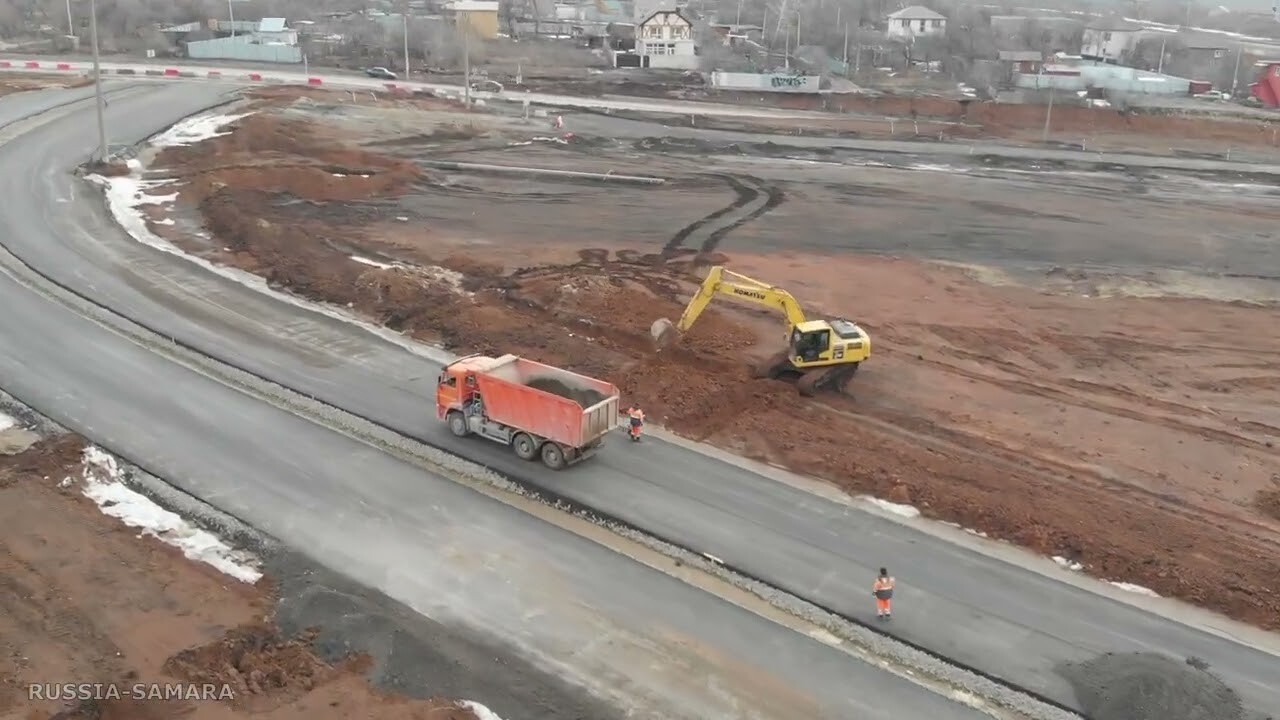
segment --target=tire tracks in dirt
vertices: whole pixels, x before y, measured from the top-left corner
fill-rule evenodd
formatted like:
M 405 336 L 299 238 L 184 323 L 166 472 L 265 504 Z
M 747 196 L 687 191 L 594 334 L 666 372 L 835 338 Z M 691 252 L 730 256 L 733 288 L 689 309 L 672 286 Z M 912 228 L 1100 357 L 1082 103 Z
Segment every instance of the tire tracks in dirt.
M 781 188 L 749 175 L 716 174 L 712 176 L 725 182 L 736 193 L 736 198 L 727 206 L 711 213 L 681 228 L 665 244 L 661 254 L 665 259 L 684 254 L 695 253 L 702 257 L 715 252 L 726 237 L 736 229 L 756 220 L 781 205 L 787 199 Z M 690 247 L 691 240 L 698 242 L 697 249 Z
M 1191 503 L 1181 498 L 1146 489 L 1120 480 L 1112 480 L 1082 467 L 1057 461 L 1038 455 L 1029 456 L 1014 449 L 960 432 L 931 425 L 926 432 L 909 427 L 920 420 L 904 413 L 870 413 L 851 402 L 838 405 L 824 402 L 818 405 L 823 411 L 848 418 L 852 418 L 878 432 L 929 447 L 935 451 L 961 457 L 1007 469 L 1012 473 L 1051 488 L 1062 488 L 1065 483 L 1096 489 L 1112 499 L 1146 508 L 1155 507 L 1170 514 L 1199 524 L 1230 525 L 1247 530 L 1241 535 L 1224 541 L 1257 550 L 1259 543 L 1275 552 L 1280 546 L 1267 525 Z

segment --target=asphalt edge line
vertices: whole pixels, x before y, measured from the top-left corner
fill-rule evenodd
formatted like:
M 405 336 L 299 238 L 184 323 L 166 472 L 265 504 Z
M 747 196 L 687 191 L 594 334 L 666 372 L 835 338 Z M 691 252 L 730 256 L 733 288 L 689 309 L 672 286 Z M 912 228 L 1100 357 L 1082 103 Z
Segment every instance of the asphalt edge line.
M 426 439 L 407 434 L 371 419 L 343 409 L 314 396 L 248 370 L 216 351 L 206 351 L 116 310 L 53 278 L 32 266 L 28 261 L 0 241 L 0 246 L 24 268 L 47 282 L 102 311 L 120 318 L 195 355 L 206 357 L 245 375 L 256 378 L 320 405 L 353 417 L 392 435 L 411 439 L 438 452 L 475 465 L 522 488 L 528 496 L 545 504 L 580 515 L 606 527 L 621 528 L 695 555 L 702 553 L 660 533 L 649 531 L 633 523 L 555 492 L 528 478 L 503 471 L 485 463 L 458 455 L 452 450 Z M 881 628 L 813 600 L 782 583 L 773 581 L 731 564 L 719 564 L 726 570 L 745 579 L 782 592 L 847 623 L 858 627 L 1053 708 L 1087 720 L 1094 720 L 1076 709 L 1041 692 L 1024 687 L 990 672 L 949 658 L 918 643 L 892 635 Z M 239 98 L 216 102 L 196 112 L 202 112 L 234 102 Z M 126 456 L 119 457 L 157 477 L 161 477 Z

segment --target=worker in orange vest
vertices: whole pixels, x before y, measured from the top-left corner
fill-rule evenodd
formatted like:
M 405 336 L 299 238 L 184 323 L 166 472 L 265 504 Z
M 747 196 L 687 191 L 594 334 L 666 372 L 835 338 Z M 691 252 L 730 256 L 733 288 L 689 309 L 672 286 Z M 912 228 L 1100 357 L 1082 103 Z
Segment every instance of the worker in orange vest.
M 645 417 L 644 413 L 638 404 L 634 404 L 628 408 L 627 413 L 629 417 L 629 435 L 632 441 L 639 441 Z
M 881 567 L 879 571 L 879 575 L 873 585 L 872 595 L 876 598 L 878 619 L 887 620 L 891 619 L 893 593 L 895 584 L 894 578 L 889 575 L 886 568 Z

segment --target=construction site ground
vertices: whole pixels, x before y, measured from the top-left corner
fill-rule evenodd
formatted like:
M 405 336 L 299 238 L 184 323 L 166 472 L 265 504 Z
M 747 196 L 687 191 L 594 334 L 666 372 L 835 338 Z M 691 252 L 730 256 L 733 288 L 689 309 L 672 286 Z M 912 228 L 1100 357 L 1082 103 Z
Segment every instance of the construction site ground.
M 386 720 L 492 720 L 440 694 L 453 692 L 506 712 L 518 707 L 530 717 L 549 718 L 583 709 L 581 704 L 544 686 L 536 671 L 490 647 L 477 645 L 457 633 L 357 587 L 288 551 L 262 552 L 264 576 L 253 585 L 237 580 L 106 514 L 86 496 L 82 439 L 59 431 L 25 409 L 5 403 L 0 420 L 0 718 L 7 720 L 143 720 L 261 718 L 268 720 L 351 718 Z
M 850 493 L 868 493 L 917 507 L 925 514 L 1082 564 L 1088 573 L 1149 588 L 1269 629 L 1280 627 L 1280 601 L 1271 590 L 1280 571 L 1280 426 L 1275 303 L 1280 265 L 1269 245 L 1278 216 L 1273 189 L 1214 177 L 989 163 L 936 165 L 926 156 L 881 156 L 793 147 L 775 136 L 749 143 L 668 137 L 662 125 L 569 115 L 562 131 L 509 115 L 461 112 L 456 104 L 276 90 L 251 102 L 231 134 L 142 158 L 152 178 L 176 178 L 177 203 L 146 205 L 153 231 L 190 251 L 258 273 L 277 287 L 356 309 L 392 327 L 461 351 L 514 352 L 612 380 L 654 419 L 683 435 L 825 479 Z M 870 329 L 875 353 L 844 393 L 807 401 L 786 383 L 751 379 L 746 365 L 778 348 L 784 325 L 775 315 L 722 302 L 674 349 L 655 355 L 648 328 L 657 317 L 676 318 L 708 261 L 786 287 L 816 314 L 850 317 Z M 664 177 L 659 186 L 439 169 L 440 162 L 468 162 Z

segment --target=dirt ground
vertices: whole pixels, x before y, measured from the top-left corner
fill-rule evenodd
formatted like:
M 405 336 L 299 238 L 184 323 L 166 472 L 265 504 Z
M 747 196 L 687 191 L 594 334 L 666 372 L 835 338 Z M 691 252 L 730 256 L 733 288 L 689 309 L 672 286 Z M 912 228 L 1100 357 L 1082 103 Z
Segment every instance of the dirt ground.
M 90 79 L 78 77 L 29 75 L 17 76 L 10 76 L 0 75 L 0 96 L 26 91 L 50 88 L 71 88 L 84 87 L 93 83 Z
M 789 288 L 817 313 L 852 316 L 867 326 L 877 349 L 843 395 L 801 401 L 790 384 L 750 379 L 747 361 L 772 351 L 783 333 L 779 318 L 722 303 L 674 349 L 655 355 L 647 331 L 654 318 L 678 316 L 700 271 L 691 262 L 699 246 L 608 232 L 613 225 L 570 212 L 575 193 L 592 187 L 538 184 L 548 206 L 586 229 L 559 242 L 524 235 L 495 175 L 463 179 L 405 165 L 406 154 L 380 156 L 342 144 L 337 121 L 320 128 L 285 114 L 259 114 L 241 121 L 237 132 L 190 148 L 168 148 L 151 165 L 183 178 L 179 206 L 166 211 L 183 222 L 153 228 L 190 250 L 251 270 L 308 297 L 352 306 L 397 329 L 462 350 L 518 353 L 609 379 L 666 425 L 684 435 L 826 479 L 851 493 L 868 493 L 917 506 L 927 515 L 1082 563 L 1094 576 L 1136 583 L 1270 629 L 1280 628 L 1280 599 L 1270 590 L 1280 572 L 1280 419 L 1277 408 L 1275 309 L 1268 303 L 1167 298 L 1157 282 L 1147 298 L 1111 290 L 1106 277 L 1057 268 L 1041 274 L 1038 285 L 980 282 L 999 272 L 988 267 L 946 268 L 913 259 L 762 245 L 738 250 L 734 228 L 703 258 Z M 407 216 L 406 197 L 444 197 L 464 214 L 508 216 L 506 234 L 460 231 L 441 221 Z M 417 151 L 463 161 L 473 139 L 429 142 Z M 481 138 L 490 145 L 513 141 L 495 130 Z M 660 214 L 636 204 L 630 212 L 650 219 Z M 200 240 L 198 224 L 205 224 L 215 238 Z M 1043 232 L 1050 245 L 1067 239 Z
M 308 637 L 284 638 L 271 622 L 272 599 L 269 579 L 251 587 L 183 557 L 180 552 L 103 514 L 70 479 L 80 478 L 82 439 L 66 435 L 45 440 L 17 454 L 0 454 L 0 718 L 7 720 L 171 720 L 178 717 L 205 720 L 251 717 L 273 720 L 356 718 L 400 720 L 478 720 L 472 712 L 446 700 L 410 701 L 371 690 L 363 676 L 365 660 L 357 656 L 338 666 L 324 663 L 312 652 Z M 46 700 L 60 684 L 96 684 L 96 689 L 72 689 L 59 700 Z M 0 432 L 0 444 L 7 452 L 27 445 L 8 442 L 16 429 Z

